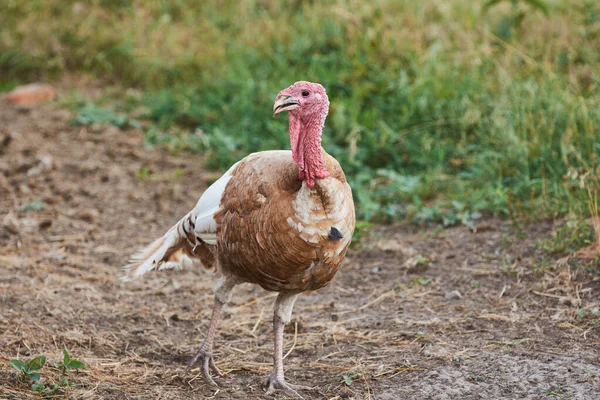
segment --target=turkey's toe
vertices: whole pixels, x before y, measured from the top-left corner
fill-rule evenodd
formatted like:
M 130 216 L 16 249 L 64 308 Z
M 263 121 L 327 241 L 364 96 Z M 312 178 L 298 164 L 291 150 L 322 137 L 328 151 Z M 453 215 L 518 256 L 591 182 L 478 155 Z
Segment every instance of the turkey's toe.
M 187 375 L 188 373 L 197 362 L 200 367 L 200 372 L 203 379 L 207 384 L 214 386 L 218 386 L 211 376 L 210 372 L 212 369 L 212 372 L 219 376 L 223 376 L 223 375 L 216 365 L 211 352 L 204 351 L 203 349 L 200 349 L 188 365 L 183 374 L 183 376 Z
M 296 391 L 301 390 L 313 390 L 314 388 L 306 386 L 289 384 L 285 381 L 283 377 L 279 377 L 275 374 L 271 374 L 266 381 L 265 386 L 267 390 L 266 394 L 269 395 L 274 393 L 278 391 L 282 392 L 288 396 L 293 397 L 300 399 L 305 399 Z

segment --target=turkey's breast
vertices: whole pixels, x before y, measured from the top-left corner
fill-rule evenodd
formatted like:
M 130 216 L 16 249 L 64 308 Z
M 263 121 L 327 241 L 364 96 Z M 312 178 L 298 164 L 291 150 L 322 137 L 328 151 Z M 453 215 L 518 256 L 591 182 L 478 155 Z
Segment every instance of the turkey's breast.
M 327 284 L 339 269 L 353 235 L 355 224 L 354 204 L 350 187 L 338 162 L 323 150 L 325 166 L 330 174 L 327 178 L 317 179 L 314 188 L 309 188 L 307 184 L 298 178 L 299 169 L 293 160 L 291 151 L 266 151 L 249 155 L 237 164 L 223 192 L 219 209 L 214 216 L 217 226 L 217 257 L 220 270 L 226 274 L 232 274 L 248 282 L 258 284 L 267 290 L 282 292 L 300 292 L 317 289 Z

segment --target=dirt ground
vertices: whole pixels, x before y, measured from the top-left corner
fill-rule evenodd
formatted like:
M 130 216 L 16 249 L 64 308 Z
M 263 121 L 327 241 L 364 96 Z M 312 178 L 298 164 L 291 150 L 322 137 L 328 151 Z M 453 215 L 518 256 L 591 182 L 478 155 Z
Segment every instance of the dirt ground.
M 141 133 L 104 126 L 73 127 L 70 113 L 50 105 L 23 110 L 0 102 L 0 399 L 39 398 L 9 365 L 9 359 L 46 355 L 50 363 L 40 372 L 46 383 L 60 379 L 60 371 L 51 365 L 59 360 L 65 347 L 88 368 L 68 374 L 77 385 L 58 398 L 91 399 L 265 399 L 262 383 L 270 370 L 272 345 L 271 312 L 274 295 L 251 285 L 237 287 L 216 336 L 215 360 L 226 376 L 216 379 L 221 389 L 206 387 L 195 371 L 184 379 L 178 377 L 201 342 L 210 316 L 214 276 L 199 268 L 148 274 L 130 285 L 119 282 L 120 268 L 135 249 L 160 235 L 190 209 L 216 173 L 204 170 L 201 155 L 170 155 L 160 149 L 144 149 Z M 313 386 L 315 390 L 302 392 L 307 399 L 600 399 L 600 319 L 578 310 L 599 310 L 600 281 L 566 259 L 548 259 L 535 244 L 552 233 L 552 222 L 538 222 L 517 230 L 509 222 L 491 219 L 479 222 L 476 234 L 464 226 L 445 230 L 407 226 L 381 226 L 364 233 L 360 245 L 351 250 L 344 266 L 330 286 L 300 298 L 285 336 L 286 376 L 290 382 Z

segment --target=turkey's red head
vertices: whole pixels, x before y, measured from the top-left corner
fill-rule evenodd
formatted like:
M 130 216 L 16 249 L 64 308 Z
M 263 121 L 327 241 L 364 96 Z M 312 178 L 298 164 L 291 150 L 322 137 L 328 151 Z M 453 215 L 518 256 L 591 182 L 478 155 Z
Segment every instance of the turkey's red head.
M 329 106 L 329 101 L 324 87 L 321 84 L 304 81 L 300 81 L 279 92 L 276 99 L 273 110 L 275 116 L 283 111 L 287 111 L 292 115 L 298 116 L 303 119 L 313 118 L 318 121 L 324 120 L 327 115 Z
M 320 84 L 303 81 L 299 81 L 278 93 L 273 109 L 275 116 L 284 111 L 289 112 L 290 138 L 293 158 L 299 167 L 299 179 L 305 180 L 310 188 L 314 187 L 315 179 L 330 176 L 325 168 L 321 148 L 321 136 L 325 120 L 327 116 L 329 107 L 329 101 L 324 87 Z

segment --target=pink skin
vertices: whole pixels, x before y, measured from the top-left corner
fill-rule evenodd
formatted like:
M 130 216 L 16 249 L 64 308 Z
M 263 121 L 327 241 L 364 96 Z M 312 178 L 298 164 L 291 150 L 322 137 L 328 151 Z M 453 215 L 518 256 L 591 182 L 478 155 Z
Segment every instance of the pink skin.
M 325 168 L 322 154 L 321 141 L 322 132 L 329 107 L 329 101 L 323 86 L 319 84 L 304 81 L 300 81 L 279 92 L 275 102 L 274 115 L 287 110 L 289 114 L 289 132 L 293 158 L 299 167 L 299 180 L 305 180 L 310 189 L 314 187 L 316 179 L 322 179 L 328 177 L 329 173 Z

